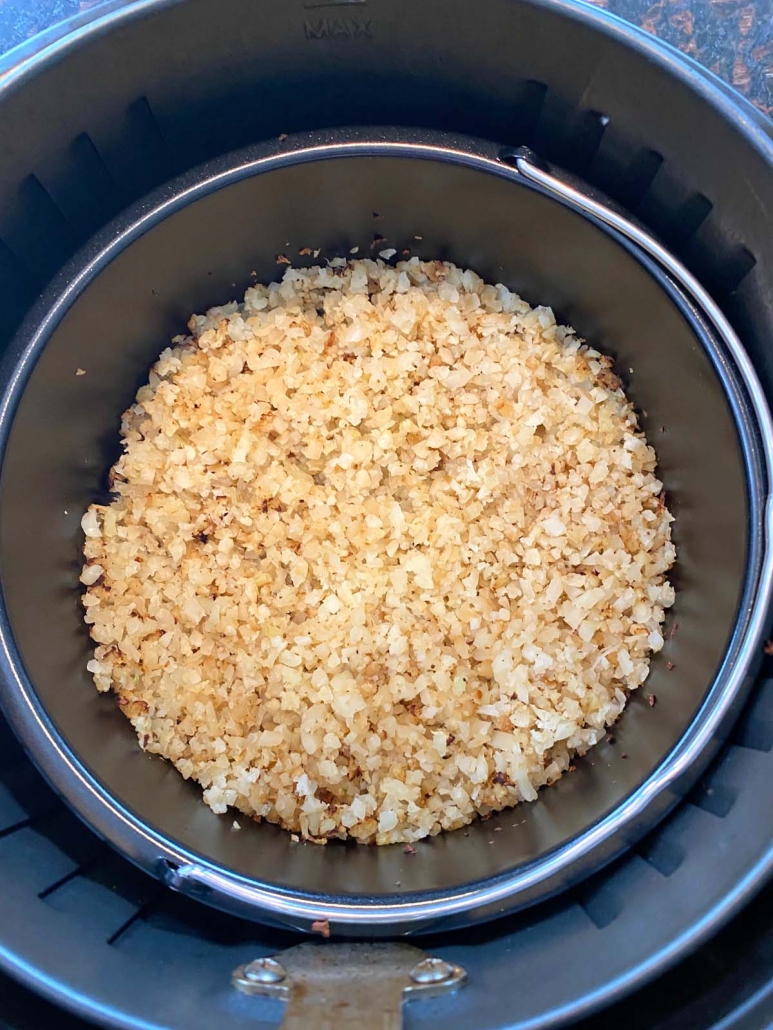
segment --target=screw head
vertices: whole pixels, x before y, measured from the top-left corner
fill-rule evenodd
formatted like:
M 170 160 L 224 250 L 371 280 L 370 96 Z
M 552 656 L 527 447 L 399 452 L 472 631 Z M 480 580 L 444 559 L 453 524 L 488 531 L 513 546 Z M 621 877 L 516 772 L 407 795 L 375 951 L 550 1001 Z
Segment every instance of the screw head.
M 428 957 L 417 964 L 410 973 L 411 980 L 418 984 L 437 984 L 442 983 L 452 978 L 454 974 L 454 967 L 443 959 Z
M 254 960 L 243 967 L 242 974 L 243 978 L 253 983 L 266 984 L 278 984 L 286 978 L 286 973 L 282 966 L 274 959 L 269 957 Z

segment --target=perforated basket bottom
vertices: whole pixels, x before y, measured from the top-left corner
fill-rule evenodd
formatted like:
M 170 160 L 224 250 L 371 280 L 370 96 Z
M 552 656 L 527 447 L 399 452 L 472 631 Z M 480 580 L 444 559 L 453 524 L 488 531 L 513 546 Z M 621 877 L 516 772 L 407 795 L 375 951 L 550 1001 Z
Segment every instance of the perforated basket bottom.
M 450 1018 L 459 1030 L 508 1030 L 566 1025 L 638 987 L 707 938 L 759 888 L 773 860 L 773 809 L 769 799 L 773 776 L 773 679 L 763 674 L 750 705 L 719 762 L 677 811 L 635 850 L 583 886 L 543 906 L 499 923 L 421 942 L 429 950 L 464 964 L 471 984 L 455 997 L 422 1002 L 410 1008 L 408 1026 L 444 1028 Z M 275 1025 L 280 1014 L 277 1002 L 239 997 L 229 988 L 229 972 L 242 961 L 281 950 L 295 938 L 220 914 L 167 890 L 122 859 L 87 830 L 49 790 L 3 724 L 0 741 L 0 958 L 6 969 L 64 1007 L 109 1026 L 171 1030 L 248 1030 Z M 613 1027 L 622 1010 L 627 1027 L 710 1026 L 685 1014 L 709 1003 L 712 1020 L 741 992 L 747 998 L 764 984 L 773 954 L 773 933 L 766 932 L 770 893 L 753 910 L 756 932 L 730 931 L 703 951 L 701 959 L 667 976 L 660 987 L 641 992 L 641 1004 L 630 1002 L 599 1025 Z M 742 948 L 753 957 L 756 946 L 763 952 L 728 994 L 719 973 Z M 20 1027 L 48 1025 L 37 1011 L 24 1025 L 19 995 L 6 989 L 0 996 L 10 995 L 15 1020 Z

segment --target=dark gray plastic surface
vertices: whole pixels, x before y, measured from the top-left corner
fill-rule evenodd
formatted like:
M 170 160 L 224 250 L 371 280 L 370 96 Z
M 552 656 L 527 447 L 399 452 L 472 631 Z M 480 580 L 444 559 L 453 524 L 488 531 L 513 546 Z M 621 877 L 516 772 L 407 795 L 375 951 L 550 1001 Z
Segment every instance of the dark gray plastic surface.
M 156 4 L 154 14 L 103 37 L 97 31 L 77 57 L 48 65 L 36 81 L 6 81 L 0 113 L 3 153 L 0 222 L 0 269 L 7 329 L 41 284 L 51 263 L 23 247 L 16 229 L 29 215 L 38 227 L 38 240 L 54 254 L 66 252 L 140 189 L 186 163 L 192 149 L 206 157 L 253 136 L 330 123 L 330 112 L 357 110 L 353 121 L 390 122 L 400 103 L 415 123 L 417 110 L 428 124 L 447 124 L 511 142 L 550 140 L 570 159 L 577 152 L 585 176 L 627 202 L 657 229 L 689 225 L 695 233 L 676 246 L 698 269 L 708 267 L 730 314 L 735 318 L 768 381 L 773 243 L 765 211 L 773 210 L 772 147 L 751 116 L 695 79 L 678 58 L 600 14 L 570 3 L 536 4 L 484 0 L 473 32 L 468 5 L 454 0 L 374 3 L 373 39 L 305 39 L 306 9 L 299 3 L 187 0 L 185 4 Z M 767 798 L 769 741 L 761 751 L 743 748 L 742 790 L 750 806 L 727 805 L 734 791 L 726 785 L 706 839 L 685 834 L 687 856 L 656 891 L 629 889 L 622 900 L 637 916 L 633 932 L 614 942 L 603 933 L 593 941 L 598 959 L 563 997 L 549 996 L 548 1005 L 567 1003 L 566 1018 L 655 970 L 716 925 L 764 875 L 773 830 Z M 87 928 L 97 900 L 81 906 L 60 934 L 49 904 L 46 921 L 27 920 L 35 906 L 32 875 L 45 858 L 36 841 L 24 859 L 4 861 L 4 928 L 14 907 L 18 931 L 7 937 L 6 963 L 29 959 L 28 976 L 62 997 L 78 989 L 106 1016 L 113 1005 L 127 1027 L 142 1019 L 182 1026 L 145 974 L 179 952 L 189 960 L 174 966 L 180 996 L 192 992 L 201 1010 L 225 1026 L 233 1011 L 206 971 L 220 940 L 229 941 L 241 959 L 255 948 L 233 946 L 239 935 L 230 923 L 210 939 L 217 918 L 209 912 L 190 923 L 176 910 L 168 919 L 163 952 L 154 935 L 135 963 L 107 962 L 105 939 Z M 470 989 L 491 1026 L 511 1026 L 519 1003 L 537 1006 L 547 998 L 536 976 L 517 981 L 517 996 L 508 989 L 516 963 L 510 962 L 497 980 L 482 978 L 487 990 Z M 534 972 L 512 940 L 527 937 L 537 949 L 551 948 L 557 969 L 572 964 L 576 939 L 569 924 L 552 922 L 550 932 L 530 933 L 531 924 L 514 921 L 499 928 L 501 950 Z M 623 980 L 612 983 L 605 969 L 622 944 Z M 45 201 L 46 191 L 65 212 L 73 243 Z M 679 912 L 667 953 L 660 915 Z M 721 864 L 712 859 L 728 834 L 734 845 Z M 127 929 L 127 939 L 144 937 L 144 917 Z M 476 943 L 457 944 L 475 968 Z M 589 111 L 609 118 L 600 136 Z M 667 848 L 658 860 L 665 869 L 677 861 Z M 589 127 L 599 148 L 580 146 Z M 84 961 L 72 972 L 74 941 Z M 424 107 L 418 95 L 439 82 Z M 80 221 L 79 210 L 92 213 L 88 230 Z M 116 873 L 109 882 L 121 892 L 123 880 Z M 282 79 L 282 90 L 267 85 L 273 76 Z M 52 858 L 52 869 L 75 866 Z

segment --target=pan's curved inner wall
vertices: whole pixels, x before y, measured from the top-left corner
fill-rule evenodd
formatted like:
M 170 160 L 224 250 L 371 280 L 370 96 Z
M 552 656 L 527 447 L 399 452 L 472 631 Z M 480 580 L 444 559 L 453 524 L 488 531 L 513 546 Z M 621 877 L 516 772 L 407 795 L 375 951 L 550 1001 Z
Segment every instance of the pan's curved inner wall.
M 56 328 L 29 381 L 14 422 L 0 485 L 0 575 L 13 631 L 28 676 L 64 740 L 115 797 L 152 827 L 226 867 L 265 882 L 312 892 L 375 895 L 446 889 L 506 872 L 552 850 L 602 817 L 638 786 L 686 730 L 717 670 L 733 627 L 745 570 L 748 501 L 738 434 L 724 392 L 695 334 L 658 282 L 623 248 L 589 222 L 533 191 L 467 167 L 423 159 L 351 157 L 299 165 L 254 176 L 215 192 L 164 220 L 116 258 L 91 284 Z M 354 245 L 367 254 L 376 234 L 425 258 L 447 258 L 518 291 L 531 303 L 548 303 L 596 347 L 613 355 L 656 449 L 675 523 L 678 633 L 654 663 L 645 691 L 659 696 L 655 709 L 636 696 L 620 723 L 616 746 L 601 745 L 566 778 L 531 804 L 431 842 L 418 861 L 406 862 L 401 848 L 297 847 L 285 833 L 264 825 L 234 834 L 230 817 L 215 817 L 170 765 L 140 752 L 131 728 L 108 697 L 98 697 L 85 667 L 91 650 L 79 603 L 80 517 L 89 503 L 105 494 L 105 474 L 117 455 L 119 420 L 156 357 L 192 313 L 241 295 L 254 270 L 261 281 L 279 277 L 276 255 L 321 246 L 323 255 L 346 254 Z

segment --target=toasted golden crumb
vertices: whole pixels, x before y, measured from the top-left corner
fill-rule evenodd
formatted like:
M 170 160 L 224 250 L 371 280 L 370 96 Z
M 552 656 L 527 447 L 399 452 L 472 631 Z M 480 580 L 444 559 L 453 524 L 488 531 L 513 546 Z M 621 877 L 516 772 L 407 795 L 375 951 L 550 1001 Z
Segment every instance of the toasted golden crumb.
M 665 577 L 675 557 L 655 460 L 610 364 L 543 308 L 532 309 L 515 294 L 447 263 L 338 259 L 323 267 L 287 270 L 281 283 L 252 286 L 243 300 L 191 318 L 190 332 L 163 353 L 121 424 L 125 452 L 112 471 L 116 500 L 85 513 L 84 606 L 97 650 L 88 667 L 101 691 L 115 690 L 146 749 L 170 759 L 184 776 L 197 780 L 216 813 L 233 807 L 315 841 L 348 836 L 363 842 L 410 843 L 535 796 L 602 736 L 648 673 L 650 652 L 663 647 L 661 625 L 674 594 Z

